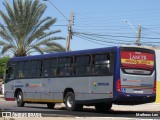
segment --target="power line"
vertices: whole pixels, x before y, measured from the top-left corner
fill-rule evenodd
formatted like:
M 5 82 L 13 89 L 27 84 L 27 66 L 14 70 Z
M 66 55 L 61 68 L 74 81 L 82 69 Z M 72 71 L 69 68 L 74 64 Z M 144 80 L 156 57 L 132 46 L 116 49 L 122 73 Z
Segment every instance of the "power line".
M 80 36 L 76 35 L 75 36 L 77 37 L 87 41 L 101 45 L 106 46 L 105 44 L 99 43 L 95 41 L 90 40 Z
M 112 45 L 107 45 L 110 44 L 117 44 L 130 45 L 134 45 L 130 43 L 123 43 L 113 42 L 109 41 L 111 42 L 107 41 L 103 41 L 103 44 L 102 41 L 94 39 L 84 37 L 77 35 L 75 36 L 78 37 L 84 40 L 85 40 L 98 44 L 107 46 L 105 45 L 110 46 Z M 105 44 L 106 42 L 107 44 Z M 100 42 L 102 43 L 99 43 Z M 104 44 L 104 42 L 105 42 L 105 43 Z
M 158 34 L 160 35 L 160 33 L 158 32 L 154 32 L 156 31 L 151 30 L 148 28 L 141 27 L 141 28 L 149 31 L 153 33 Z
M 77 35 L 79 36 L 87 39 L 93 40 L 98 42 L 109 43 L 115 43 L 122 44 L 126 44 L 126 41 L 122 42 L 124 43 L 117 41 L 119 40 L 113 41 L 115 42 L 111 41 L 113 39 L 103 40 L 99 39 L 85 36 L 81 35 Z M 130 41 L 129 43 L 131 43 Z M 108 40 L 109 40 L 109 41 L 108 42 Z
M 69 22 L 69 20 L 57 7 L 49 0 L 43 0 L 45 1 L 49 1 L 50 3 L 61 15 Z
M 109 39 L 110 41 L 107 40 L 107 41 L 106 40 L 100 40 L 100 39 L 90 38 L 90 37 L 87 37 L 82 35 L 75 35 L 77 37 L 94 43 L 96 43 L 101 45 L 107 45 L 103 43 L 107 43 L 107 44 L 125 44 L 125 45 L 133 45 L 134 43 L 128 42 L 128 43 L 126 41 L 120 42 L 119 41 L 114 41 L 115 42 L 111 41 L 112 39 Z M 157 43 L 159 43 L 160 44 L 160 42 L 141 42 L 141 44 L 143 44 L 143 45 L 158 46 Z M 152 43 L 155 43 L 155 44 L 152 44 Z M 101 43 L 99 43 L 100 41 Z M 156 45 L 155 45 L 156 44 Z
M 95 36 L 95 35 L 98 36 L 102 36 L 115 37 L 128 38 L 137 38 L 137 37 L 123 36 L 110 35 L 106 35 L 105 33 L 105 35 L 103 34 L 89 33 L 75 32 L 72 33 L 82 34 L 90 36 L 90 35 Z M 160 39 L 159 37 L 142 37 L 140 38 L 149 39 Z
M 78 34 L 74 33 L 73 35 L 77 36 L 83 39 L 85 39 L 96 42 L 106 43 L 111 44 L 111 43 L 114 44 L 127 44 L 128 45 L 135 44 L 134 41 L 123 40 L 119 39 L 110 38 L 106 37 L 93 35 L 89 34 L 90 35 L 86 34 L 88 35 L 82 34 Z M 156 44 L 160 44 L 160 42 L 148 41 L 144 41 L 146 42 L 141 42 L 141 44 L 146 45 L 155 46 L 159 46 Z
M 132 42 L 133 44 L 133 41 L 127 41 L 113 38 L 106 37 L 102 36 L 92 35 L 78 34 L 75 35 L 85 36 L 83 37 L 93 38 L 99 40 L 103 39 L 104 41 L 104 39 L 107 40 L 105 39 L 111 40 L 125 42 Z M 105 40 L 105 42 L 106 42 L 106 41 Z

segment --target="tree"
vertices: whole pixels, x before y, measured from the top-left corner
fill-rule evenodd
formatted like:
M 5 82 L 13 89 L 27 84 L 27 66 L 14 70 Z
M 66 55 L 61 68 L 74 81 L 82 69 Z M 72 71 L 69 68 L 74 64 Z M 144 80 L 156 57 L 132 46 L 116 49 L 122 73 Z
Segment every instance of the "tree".
M 2 57 L 4 58 L 0 58 L 0 79 L 2 79 L 5 71 L 6 69 L 7 63 L 9 59 L 9 57 Z
M 52 52 L 63 51 L 65 50 L 63 46 L 55 42 L 55 40 L 61 40 L 65 38 L 61 37 L 53 37 L 54 34 L 60 32 L 60 30 L 49 31 L 48 29 L 55 23 L 57 19 L 55 18 L 48 17 L 42 18 L 42 16 L 45 11 L 47 7 L 46 5 L 39 2 L 39 0 L 33 0 L 35 1 L 27 0 L 13 0 L 13 6 L 12 6 L 6 1 L 3 3 L 5 7 L 8 14 L 7 14 L 1 10 L 0 11 L 0 15 L 4 22 L 4 24 L 0 23 L 0 35 L 2 39 L 1 41 L 0 39 L 0 46 L 2 46 L 2 54 L 9 52 L 13 53 L 14 56 L 25 56 L 30 54 L 34 52 L 38 52 L 42 54 L 46 52 Z

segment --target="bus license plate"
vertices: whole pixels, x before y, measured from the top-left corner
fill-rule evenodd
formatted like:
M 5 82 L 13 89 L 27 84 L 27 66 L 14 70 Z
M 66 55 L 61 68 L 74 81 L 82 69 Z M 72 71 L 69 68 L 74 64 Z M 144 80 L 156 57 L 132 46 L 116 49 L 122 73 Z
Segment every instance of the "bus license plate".
M 134 90 L 134 93 L 141 93 L 142 95 L 143 91 L 144 90 Z

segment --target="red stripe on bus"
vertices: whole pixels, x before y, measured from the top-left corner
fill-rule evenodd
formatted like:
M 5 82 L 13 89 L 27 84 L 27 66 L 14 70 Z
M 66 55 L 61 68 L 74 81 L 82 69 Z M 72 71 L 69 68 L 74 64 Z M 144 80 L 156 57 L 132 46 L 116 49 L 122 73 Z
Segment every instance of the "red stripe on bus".
M 13 98 L 5 98 L 6 101 L 15 101 L 15 99 Z

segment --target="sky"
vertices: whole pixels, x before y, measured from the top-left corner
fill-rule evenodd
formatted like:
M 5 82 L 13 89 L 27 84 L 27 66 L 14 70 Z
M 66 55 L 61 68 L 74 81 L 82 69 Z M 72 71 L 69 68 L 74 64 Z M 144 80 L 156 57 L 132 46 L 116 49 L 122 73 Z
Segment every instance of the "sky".
M 53 0 L 47 1 L 39 0 L 48 6 L 44 15 L 44 16 L 50 16 L 57 19 L 56 24 L 49 29 L 54 30 L 58 29 L 62 31 L 54 36 L 61 36 L 67 38 L 68 34 L 68 22 L 65 18 L 70 19 L 70 14 L 72 10 L 74 13 L 74 24 L 72 27 L 73 36 L 71 41 L 70 50 L 81 50 L 85 49 L 98 48 L 112 46 L 121 45 L 125 44 L 132 45 L 136 42 L 137 38 L 138 25 L 142 26 L 141 27 L 141 41 L 142 45 L 146 45 L 159 46 L 160 44 L 160 0 Z M 66 39 L 58 42 L 65 47 L 66 45 Z M 0 9 L 5 10 L 3 6 L 3 0 L 0 0 Z M 59 10 L 55 9 L 54 4 Z M 124 22 L 125 19 L 128 22 Z M 1 18 L 0 22 L 2 22 Z M 9 0 L 7 1 L 13 1 Z

